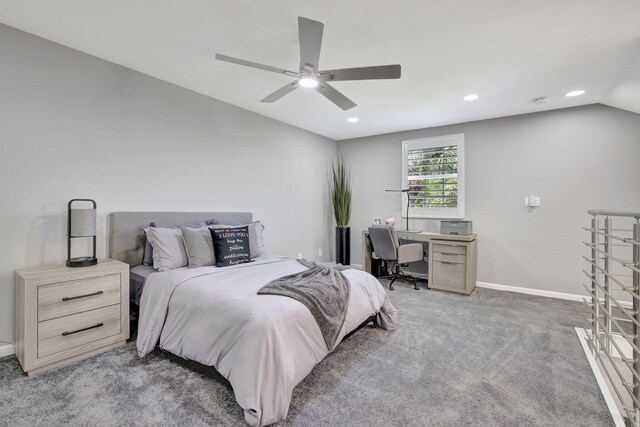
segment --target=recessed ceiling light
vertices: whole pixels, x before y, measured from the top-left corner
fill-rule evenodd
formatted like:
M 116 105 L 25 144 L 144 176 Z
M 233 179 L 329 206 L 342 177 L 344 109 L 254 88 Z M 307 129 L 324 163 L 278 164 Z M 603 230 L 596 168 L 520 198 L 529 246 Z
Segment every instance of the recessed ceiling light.
M 478 99 L 478 95 L 474 94 L 472 94 L 465 96 L 463 99 L 466 101 L 473 101 Z
M 317 86 L 318 84 L 317 80 L 312 76 L 304 76 L 299 79 L 299 83 L 301 87 L 308 88 L 313 88 Z
M 574 90 L 576 91 L 571 91 L 565 94 L 566 97 L 573 97 L 582 95 L 586 92 L 583 90 Z
M 347 118 L 347 120 L 349 123 L 354 123 L 358 122 L 359 119 L 356 117 L 351 117 Z

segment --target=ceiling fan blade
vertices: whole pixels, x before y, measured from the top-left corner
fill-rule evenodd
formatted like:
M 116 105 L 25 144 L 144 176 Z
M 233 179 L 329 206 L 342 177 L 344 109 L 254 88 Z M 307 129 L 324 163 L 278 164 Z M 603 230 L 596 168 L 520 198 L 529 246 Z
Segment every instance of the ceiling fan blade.
M 337 81 L 358 80 L 381 79 L 397 79 L 401 77 L 401 65 L 384 65 L 382 66 L 376 66 L 353 68 L 330 70 L 320 71 L 320 79 L 323 81 Z
M 324 24 L 302 17 L 298 17 L 300 53 L 300 71 L 304 70 L 306 64 L 313 66 L 317 73 L 322 40 Z
M 294 90 L 299 86 L 297 80 L 286 85 L 267 96 L 259 102 L 272 103 L 278 100 Z
M 239 65 L 260 69 L 286 75 L 296 76 L 299 74 L 294 72 L 274 67 L 253 62 L 232 57 L 220 54 L 216 54 L 215 59 L 226 62 L 233 63 Z
M 326 83 L 321 83 L 316 87 L 316 91 L 320 93 L 343 110 L 346 111 L 358 105 L 356 104 L 334 88 Z

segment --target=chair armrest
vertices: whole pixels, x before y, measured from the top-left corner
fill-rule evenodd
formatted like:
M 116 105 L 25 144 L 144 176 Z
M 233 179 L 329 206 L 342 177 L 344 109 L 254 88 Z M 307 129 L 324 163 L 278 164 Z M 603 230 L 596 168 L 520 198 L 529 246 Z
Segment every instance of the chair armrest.
M 398 248 L 398 258 L 397 262 L 401 264 L 415 262 L 419 261 L 423 261 L 424 257 L 424 249 L 422 243 L 414 243 L 410 244 L 400 245 Z

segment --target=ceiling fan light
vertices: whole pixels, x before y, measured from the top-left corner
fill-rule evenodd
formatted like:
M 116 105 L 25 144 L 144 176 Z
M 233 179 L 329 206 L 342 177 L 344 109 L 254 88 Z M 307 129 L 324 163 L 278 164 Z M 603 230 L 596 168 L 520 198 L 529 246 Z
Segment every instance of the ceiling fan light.
M 309 76 L 305 76 L 299 79 L 299 85 L 305 88 L 315 88 L 318 84 L 317 80 L 313 77 Z

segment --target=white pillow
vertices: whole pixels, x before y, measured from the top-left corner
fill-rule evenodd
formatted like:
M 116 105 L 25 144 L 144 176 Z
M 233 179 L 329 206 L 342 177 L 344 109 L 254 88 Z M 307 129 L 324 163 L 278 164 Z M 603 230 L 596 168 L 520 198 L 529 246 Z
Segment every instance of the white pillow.
M 266 254 L 266 247 L 264 241 L 263 230 L 264 232 L 264 226 L 260 221 L 256 221 L 256 231 L 259 249 L 260 254 L 261 256 Z
M 185 249 L 181 230 L 178 228 L 174 229 L 166 228 L 146 227 L 145 230 L 147 237 L 153 248 L 153 267 L 159 271 L 165 271 L 177 268 L 188 266 L 188 258 Z

